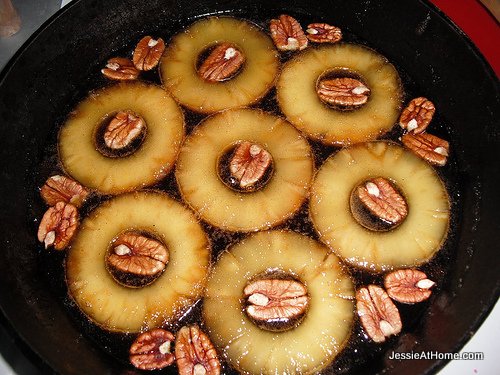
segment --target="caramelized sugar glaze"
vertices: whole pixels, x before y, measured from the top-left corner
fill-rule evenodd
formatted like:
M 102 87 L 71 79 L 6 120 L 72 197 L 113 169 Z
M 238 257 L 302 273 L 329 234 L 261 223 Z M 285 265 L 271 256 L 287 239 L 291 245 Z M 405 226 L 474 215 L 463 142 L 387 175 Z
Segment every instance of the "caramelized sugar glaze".
M 360 358 L 370 358 L 378 355 L 388 348 L 411 348 L 421 329 L 425 324 L 424 316 L 430 302 L 426 302 L 411 307 L 399 306 L 404 326 L 402 334 L 389 340 L 387 344 L 377 346 L 367 338 L 356 317 L 349 340 L 344 349 L 328 367 L 324 369 L 324 373 L 349 373 L 361 368 Z M 110 332 L 90 322 L 75 304 L 74 300 L 68 296 L 64 273 L 64 254 L 43 252 L 40 257 L 40 264 L 46 272 L 48 282 L 55 290 L 82 331 L 102 349 L 120 361 L 128 364 L 128 348 L 136 335 Z M 453 263 L 454 229 L 458 224 L 456 212 L 460 211 L 457 165 L 452 153 L 448 165 L 436 171 L 446 186 L 451 202 L 451 221 L 448 236 L 441 249 L 428 263 L 423 264 L 420 268 L 437 283 L 433 298 L 439 298 L 440 285 L 446 285 L 446 274 Z M 249 235 L 244 232 L 223 230 L 203 221 L 199 222 L 209 238 L 211 246 L 211 262 L 215 263 L 220 254 L 230 246 L 239 242 Z M 307 199 L 295 213 L 284 222 L 274 229 L 297 232 L 318 241 L 319 237 L 312 224 L 309 211 L 309 202 Z M 196 322 L 203 326 L 202 301 L 198 301 L 178 318 L 168 323 L 165 328 L 175 332 L 184 325 Z M 315 168 L 319 169 L 328 157 L 337 153 L 341 149 L 313 140 L 307 139 L 312 151 Z M 382 275 L 363 270 L 344 264 L 357 288 L 370 283 L 382 285 Z M 182 196 L 173 170 L 164 179 L 153 185 L 152 189 L 165 192 L 174 199 L 181 202 Z M 45 160 L 39 173 L 41 180 L 62 169 L 57 157 L 57 151 L 54 146 L 50 145 L 44 158 Z M 406 76 L 401 68 L 396 66 L 401 77 L 404 101 L 421 94 L 425 87 L 424 83 L 413 81 L 411 77 Z M 255 107 L 277 116 L 285 117 L 277 105 L 276 92 L 273 87 Z M 186 132 L 188 136 L 206 116 L 183 107 L 186 127 Z M 97 207 L 109 199 L 109 196 L 93 194 L 86 202 L 81 210 L 82 217 L 86 217 Z M 435 132 L 447 139 L 451 139 L 446 122 L 439 114 L 439 108 L 431 126 Z M 397 142 L 401 134 L 399 127 L 395 127 L 389 132 L 381 138 Z M 367 45 L 376 49 L 375 43 L 367 43 L 344 31 L 344 40 Z M 143 76 L 149 81 L 160 84 L 158 76 L 150 72 Z M 267 31 L 268 20 L 251 20 L 263 29 Z M 106 83 L 96 76 L 94 88 L 98 89 Z M 223 364 L 223 373 L 237 373 L 229 365 Z M 294 55 L 290 53 L 280 54 L 282 64 Z M 125 54 L 134 48 L 132 44 L 123 49 Z M 174 366 L 166 371 L 176 371 Z M 167 41 L 171 35 L 165 35 Z

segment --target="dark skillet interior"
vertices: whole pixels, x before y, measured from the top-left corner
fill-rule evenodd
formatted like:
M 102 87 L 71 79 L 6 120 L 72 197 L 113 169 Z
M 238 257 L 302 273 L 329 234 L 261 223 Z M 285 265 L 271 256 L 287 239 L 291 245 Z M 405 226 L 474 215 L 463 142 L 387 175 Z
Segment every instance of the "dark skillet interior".
M 282 13 L 293 14 L 303 25 L 320 20 L 343 28 L 348 40 L 367 44 L 386 56 L 399 70 L 403 78 L 407 98 L 421 95 L 433 99 L 439 114 L 435 121 L 434 133 L 450 140 L 452 153 L 449 165 L 441 170 L 453 199 L 453 229 L 441 255 L 427 268 L 440 282 L 440 287 L 429 302 L 418 310 L 419 320 L 409 318 L 403 334 L 380 346 L 364 346 L 366 356 L 346 353 L 328 372 L 377 373 L 433 373 L 444 365 L 443 361 L 392 361 L 387 358 L 394 351 L 458 351 L 478 327 L 498 298 L 499 289 L 497 245 L 500 241 L 500 207 L 498 194 L 500 150 L 498 121 L 500 113 L 498 80 L 470 41 L 431 5 L 420 1 L 326 1 L 202 0 L 188 1 L 154 0 L 150 1 L 114 0 L 107 1 L 79 0 L 56 16 L 25 45 L 2 73 L 0 83 L 1 161 L 2 165 L 1 202 L 0 304 L 11 331 L 17 334 L 21 345 L 29 347 L 30 356 L 43 371 L 67 374 L 131 374 L 136 372 L 105 352 L 114 344 L 100 339 L 101 349 L 82 332 L 81 325 L 65 304 L 65 291 L 61 288 L 62 268 L 53 264 L 62 264 L 63 254 L 47 256 L 35 238 L 36 228 L 45 208 L 37 193 L 47 176 L 56 169 L 56 160 L 49 160 L 54 155 L 58 128 L 75 104 L 91 90 L 106 84 L 99 72 L 107 58 L 128 52 L 143 35 L 162 36 L 165 40 L 200 16 L 223 13 L 245 18 L 262 24 Z

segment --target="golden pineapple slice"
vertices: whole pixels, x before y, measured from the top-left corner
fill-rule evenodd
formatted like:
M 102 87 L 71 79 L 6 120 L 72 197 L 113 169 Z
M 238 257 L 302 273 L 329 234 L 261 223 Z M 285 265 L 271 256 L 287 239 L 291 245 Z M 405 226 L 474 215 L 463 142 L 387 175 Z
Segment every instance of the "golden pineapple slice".
M 397 121 L 401 105 L 402 96 L 399 76 L 396 70 L 383 56 L 368 48 L 358 45 L 343 43 L 308 49 L 294 57 L 284 65 L 277 83 L 277 98 L 281 109 L 291 123 L 312 138 L 326 144 L 339 145 L 345 145 L 373 140 L 390 130 Z M 317 93 L 317 83 L 320 78 L 332 72 L 336 74 L 359 77 L 371 92 L 367 102 L 358 108 L 351 110 L 341 110 L 333 108 L 322 102 Z
M 165 176 L 173 167 L 184 136 L 184 122 L 183 113 L 168 93 L 159 86 L 137 82 L 120 84 L 99 90 L 93 93 L 79 104 L 62 127 L 59 136 L 59 152 L 62 165 L 67 173 L 84 185 L 106 194 L 118 194 L 153 184 Z M 130 110 L 142 117 L 146 124 L 146 134 L 138 148 L 131 155 L 120 157 L 111 157 L 98 150 L 96 137 L 106 120 L 123 110 Z
M 205 284 L 210 258 L 208 239 L 192 213 L 185 207 L 164 194 L 155 192 L 134 192 L 115 197 L 99 206 L 83 221 L 80 229 L 68 253 L 66 268 L 67 282 L 70 294 L 80 309 L 94 322 L 107 330 L 126 332 L 136 332 L 160 326 L 176 317 L 200 298 Z M 152 234 L 163 242 L 169 251 L 169 261 L 164 272 L 152 283 L 142 288 L 127 287 L 116 282 L 106 267 L 105 258 L 113 239 L 119 234 L 131 230 L 138 230 Z
M 344 273 L 337 257 L 328 251 L 327 247 L 305 236 L 287 231 L 268 231 L 251 235 L 222 254 L 209 277 L 203 307 L 203 316 L 210 336 L 227 361 L 242 373 L 253 374 L 308 374 L 320 370 L 328 365 L 342 349 L 350 335 L 354 316 L 354 287 L 350 278 Z M 243 291 L 248 282 L 269 270 L 279 270 L 294 276 L 306 286 L 310 300 L 308 309 L 303 320 L 298 326 L 284 331 L 278 332 L 261 329 L 249 319 L 242 304 L 244 297 Z
M 380 141 L 352 146 L 342 150 L 328 159 L 317 173 L 311 193 L 310 215 L 321 240 L 333 249 L 339 256 L 352 265 L 374 271 L 381 271 L 395 268 L 416 266 L 429 260 L 441 247 L 447 235 L 450 217 L 450 202 L 445 186 L 433 168 L 427 163 L 395 143 Z M 384 231 L 375 231 L 364 226 L 353 216 L 350 206 L 351 194 L 356 187 L 368 180 L 380 176 L 392 182 L 402 193 L 408 207 L 408 215 L 397 227 Z
M 310 148 L 307 142 L 294 127 L 284 120 L 259 110 L 249 109 L 235 109 L 221 112 L 208 118 L 201 123 L 186 140 L 181 150 L 176 168 L 176 176 L 182 196 L 201 217 L 211 224 L 230 231 L 252 231 L 271 227 L 284 221 L 300 208 L 308 195 L 313 174 L 314 166 Z M 226 185 L 218 173 L 219 160 L 225 151 L 244 140 L 260 145 L 271 154 L 274 166 L 272 175 L 262 188 L 249 192 L 238 191 Z
M 160 73 L 163 84 L 181 104 L 197 112 L 210 113 L 224 109 L 245 106 L 255 103 L 266 94 L 274 84 L 279 66 L 278 55 L 270 38 L 256 26 L 245 21 L 227 17 L 211 17 L 196 22 L 171 40 L 164 54 L 160 64 Z M 200 56 L 204 51 L 222 43 L 230 43 L 243 53 L 245 60 L 244 64 L 238 73 L 232 78 L 219 82 L 210 82 L 205 80 L 198 74 L 197 67 Z

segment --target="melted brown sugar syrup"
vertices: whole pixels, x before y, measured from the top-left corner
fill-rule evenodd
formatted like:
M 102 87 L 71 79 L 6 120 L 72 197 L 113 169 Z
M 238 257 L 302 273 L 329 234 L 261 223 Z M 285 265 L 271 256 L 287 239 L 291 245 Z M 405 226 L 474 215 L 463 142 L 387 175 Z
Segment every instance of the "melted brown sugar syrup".
M 436 299 L 447 290 L 447 276 L 454 262 L 455 257 L 453 251 L 457 243 L 454 235 L 459 225 L 457 212 L 461 212 L 460 191 L 458 187 L 459 169 L 452 153 L 446 166 L 439 168 L 437 172 L 445 183 L 451 202 L 451 221 L 449 234 L 442 248 L 432 260 L 419 268 L 437 283 L 430 300 L 414 305 L 396 304 L 400 312 L 403 324 L 403 332 L 397 336 L 389 338 L 385 344 L 375 344 L 367 338 L 356 315 L 352 334 L 344 349 L 322 373 L 327 374 L 344 374 L 362 371 L 367 361 L 370 361 L 370 374 L 382 371 L 389 363 L 384 358 L 394 351 L 411 351 L 425 333 L 425 313 Z M 68 294 L 65 279 L 64 261 L 65 252 L 41 251 L 39 263 L 47 284 L 58 295 L 81 332 L 103 350 L 121 362 L 129 366 L 128 353 L 129 348 L 136 335 L 109 332 L 92 323 L 78 308 Z M 219 254 L 230 246 L 245 237 L 246 233 L 225 231 L 204 222 L 200 222 L 210 239 L 212 247 L 212 263 L 216 260 Z M 318 240 L 309 216 L 307 200 L 295 215 L 274 229 L 283 229 L 292 230 Z M 62 173 L 57 154 L 57 146 L 52 143 L 47 147 L 41 166 L 36 175 L 36 186 L 42 186 L 45 179 L 54 174 Z M 202 301 L 199 300 L 177 320 L 165 327 L 175 333 L 184 325 L 196 323 L 203 327 L 201 312 Z M 399 67 L 395 64 L 402 80 L 404 104 L 416 96 L 425 95 L 425 86 L 414 81 Z M 382 275 L 359 270 L 353 267 L 346 266 L 357 288 L 371 283 L 382 285 Z M 340 148 L 328 146 L 309 140 L 314 155 L 316 170 L 331 155 L 337 152 Z M 151 188 L 163 191 L 178 201 L 182 200 L 174 175 L 173 170 L 166 178 Z M 453 142 L 447 122 L 441 117 L 437 108 L 436 114 L 430 126 L 432 133 L 450 141 L 453 150 Z M 90 78 L 87 83 L 88 89 L 77 94 L 69 107 L 72 108 L 87 95 L 89 90 L 102 87 L 110 83 L 96 70 L 95 76 Z M 255 107 L 285 118 L 277 105 L 275 89 L 271 90 Z M 93 194 L 85 203 L 81 210 L 82 218 L 109 197 Z M 205 116 L 183 108 L 185 115 L 187 135 Z M 380 138 L 397 142 L 403 131 L 396 124 L 392 131 Z M 156 70 L 142 73 L 142 80 L 161 84 Z M 344 31 L 344 41 L 370 45 Z M 35 216 L 42 218 L 44 207 L 41 197 L 33 209 L 41 212 Z M 111 57 L 117 55 L 127 55 L 135 46 L 129 45 L 122 51 L 113 52 Z M 237 374 L 227 364 L 223 363 L 222 373 Z M 292 57 L 293 53 L 280 53 L 283 62 Z M 178 370 L 174 364 L 163 371 L 174 373 Z M 258 22 L 262 29 L 267 30 L 268 21 Z M 66 114 L 61 114 L 59 124 L 63 123 L 70 108 Z M 298 18 L 302 25 L 307 25 L 308 20 Z

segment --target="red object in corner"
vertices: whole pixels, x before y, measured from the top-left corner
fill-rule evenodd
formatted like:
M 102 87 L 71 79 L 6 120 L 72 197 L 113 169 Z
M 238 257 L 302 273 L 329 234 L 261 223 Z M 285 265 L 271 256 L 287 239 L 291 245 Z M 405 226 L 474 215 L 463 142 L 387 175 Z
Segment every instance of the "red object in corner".
M 500 25 L 482 4 L 477 0 L 431 0 L 431 2 L 444 12 L 451 20 L 465 32 L 478 48 L 492 67 L 498 77 L 500 77 Z

